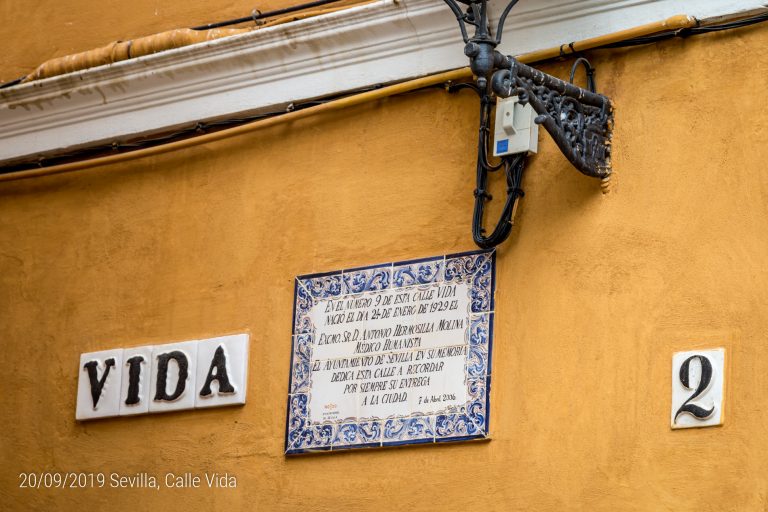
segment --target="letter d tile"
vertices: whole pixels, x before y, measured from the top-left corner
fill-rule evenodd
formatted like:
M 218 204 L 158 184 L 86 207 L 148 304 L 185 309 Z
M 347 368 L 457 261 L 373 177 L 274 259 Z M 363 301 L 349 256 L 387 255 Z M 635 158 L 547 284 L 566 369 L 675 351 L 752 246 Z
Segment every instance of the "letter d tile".
M 149 412 L 154 413 L 195 408 L 195 396 L 198 341 L 189 341 L 164 345 L 154 346 L 152 351 L 151 376 L 149 395 Z

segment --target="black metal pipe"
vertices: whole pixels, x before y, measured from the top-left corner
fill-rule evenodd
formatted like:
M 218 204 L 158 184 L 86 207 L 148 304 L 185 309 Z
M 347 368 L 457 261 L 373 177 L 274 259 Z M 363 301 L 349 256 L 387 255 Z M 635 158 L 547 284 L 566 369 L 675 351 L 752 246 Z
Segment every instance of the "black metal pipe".
M 272 11 L 262 12 L 255 10 L 250 16 L 239 18 L 193 27 L 192 30 L 205 30 L 238 24 L 281 15 L 303 10 L 310 8 L 317 7 L 341 1 L 342 0 L 315 0 L 317 1 L 297 5 Z

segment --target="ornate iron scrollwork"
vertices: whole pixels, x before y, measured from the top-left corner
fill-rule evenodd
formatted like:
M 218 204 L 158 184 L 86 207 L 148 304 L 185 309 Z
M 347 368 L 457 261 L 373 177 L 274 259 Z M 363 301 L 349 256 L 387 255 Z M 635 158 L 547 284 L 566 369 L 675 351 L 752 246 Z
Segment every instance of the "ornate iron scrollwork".
M 566 158 L 584 175 L 606 179 L 610 174 L 610 138 L 612 126 L 612 106 L 608 98 L 593 91 L 581 88 L 535 69 L 499 52 L 495 48 L 500 42 L 506 18 L 518 0 L 511 0 L 501 14 L 494 37 L 492 36 L 488 19 L 487 0 L 457 0 L 467 7 L 464 12 L 456 0 L 444 0 L 456 16 L 465 45 L 464 52 L 470 59 L 470 66 L 476 77 L 476 85 L 470 87 L 481 97 L 481 112 L 476 197 L 473 231 L 474 240 L 481 247 L 493 247 L 507 238 L 511 230 L 513 206 L 523 194 L 519 187 L 525 162 L 525 155 L 507 155 L 496 165 L 490 164 L 487 158 L 490 127 L 489 105 L 498 97 L 518 96 L 519 102 L 524 105 L 529 103 L 537 114 L 535 122 L 545 128 Z M 507 203 L 497 224 L 491 235 L 485 236 L 482 226 L 484 205 L 492 197 L 485 191 L 488 173 L 504 167 L 507 174 Z M 470 38 L 467 32 L 467 24 L 475 27 L 474 35 Z
M 564 155 L 579 171 L 588 176 L 605 179 L 610 173 L 610 134 L 612 119 L 612 109 L 610 101 L 607 97 L 578 87 L 521 63 L 510 57 L 506 57 L 501 66 L 510 68 L 497 70 L 492 77 L 492 90 L 499 97 L 519 96 L 520 102 L 524 104 L 529 102 L 538 115 L 535 122 L 543 126 L 552 137 Z

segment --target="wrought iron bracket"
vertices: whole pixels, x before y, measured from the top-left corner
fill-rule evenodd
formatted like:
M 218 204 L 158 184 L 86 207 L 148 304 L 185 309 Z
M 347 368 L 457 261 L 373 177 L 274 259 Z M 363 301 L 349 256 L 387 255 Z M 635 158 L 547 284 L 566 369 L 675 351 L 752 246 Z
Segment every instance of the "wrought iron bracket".
M 505 57 L 500 68 L 493 73 L 491 81 L 492 90 L 497 96 L 506 98 L 515 95 L 519 96 L 521 104 L 529 103 L 538 115 L 534 122 L 543 126 L 552 137 L 563 154 L 579 171 L 588 176 L 605 179 L 610 173 L 610 138 L 613 119 L 611 102 L 607 97 L 571 84 L 523 64 L 511 57 Z
M 607 97 L 571 84 L 526 65 L 495 50 L 501 39 L 506 18 L 518 0 L 510 0 L 501 15 L 493 37 L 489 24 L 487 0 L 444 0 L 456 16 L 465 45 L 464 53 L 469 57 L 471 69 L 476 76 L 476 82 L 481 90 L 486 90 L 490 79 L 493 94 L 500 97 L 518 95 L 522 104 L 530 103 L 538 115 L 536 122 L 544 127 L 552 137 L 563 154 L 580 172 L 590 177 L 605 178 L 610 174 L 610 138 L 613 118 L 611 102 Z M 467 31 L 467 24 L 475 27 L 475 34 L 469 38 Z M 464 13 L 459 4 L 467 6 Z
M 487 0 L 444 0 L 456 17 L 465 45 L 464 50 L 476 79 L 475 84 L 460 84 L 451 90 L 469 88 L 477 92 L 481 100 L 480 124 L 477 167 L 477 187 L 475 191 L 475 208 L 473 222 L 473 237 L 478 246 L 486 248 L 496 246 L 507 238 L 511 230 L 513 212 L 522 192 L 520 186 L 526 158 L 525 154 L 505 155 L 497 165 L 489 163 L 488 150 L 490 127 L 490 106 L 494 101 L 494 96 L 504 98 L 517 95 L 521 105 L 530 104 L 537 115 L 535 122 L 545 128 L 569 162 L 582 173 L 588 176 L 604 179 L 610 175 L 610 141 L 613 119 L 612 106 L 609 99 L 593 90 L 584 89 L 535 69 L 497 51 L 496 47 L 500 44 L 506 17 L 519 0 L 510 0 L 500 16 L 494 35 L 489 24 Z M 484 204 L 492 199 L 487 192 L 488 174 L 502 168 L 507 174 L 507 200 L 500 218 L 491 234 L 486 236 L 483 226 Z M 591 89 L 593 88 L 592 68 L 585 62 Z M 469 37 L 467 25 L 474 27 L 474 35 Z

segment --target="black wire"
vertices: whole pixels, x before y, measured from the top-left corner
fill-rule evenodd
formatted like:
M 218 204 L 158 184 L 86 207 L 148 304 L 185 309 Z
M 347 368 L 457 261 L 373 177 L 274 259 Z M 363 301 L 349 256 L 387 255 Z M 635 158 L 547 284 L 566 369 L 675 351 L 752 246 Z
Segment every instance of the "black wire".
M 268 18 L 321 6 L 342 1 L 343 0 L 316 0 L 316 1 L 293 6 L 266 12 L 262 12 L 255 9 L 250 16 L 232 19 L 194 27 L 190 28 L 193 30 L 205 30 L 238 24 Z M 0 89 L 8 88 L 19 84 L 27 77 L 24 76 L 6 83 L 0 84 Z
M 462 83 L 451 84 L 448 88 L 448 92 L 454 92 L 466 88 L 471 89 L 478 94 L 478 96 L 482 98 L 482 94 L 479 88 L 475 83 L 471 82 L 460 82 Z
M 513 225 L 511 217 L 514 210 L 514 206 L 518 199 L 524 195 L 520 186 L 526 161 L 526 154 L 518 154 L 510 157 L 503 157 L 503 164 L 505 169 L 507 185 L 507 197 L 499 219 L 492 233 L 488 236 L 484 236 L 485 230 L 482 226 L 483 222 L 485 201 L 490 201 L 490 196 L 479 193 L 485 188 L 476 190 L 472 232 L 475 243 L 482 248 L 492 248 L 502 243 L 510 236 Z M 487 171 L 482 169 L 482 166 L 478 165 L 478 186 L 487 186 Z
M 490 122 L 492 102 L 492 98 L 488 91 L 482 91 L 476 86 L 471 88 L 481 97 L 480 114 L 480 125 L 478 135 L 475 200 L 472 227 L 473 239 L 480 248 L 489 248 L 497 246 L 508 238 L 512 229 L 512 214 L 517 200 L 525 194 L 520 187 L 527 156 L 526 153 L 504 156 L 499 164 L 491 165 L 488 161 L 488 146 L 490 138 Z M 488 185 L 489 173 L 504 167 L 507 186 L 506 199 L 499 218 L 491 234 L 486 237 L 483 225 L 485 214 L 485 204 L 493 198 L 488 192 Z M 449 91 L 461 90 L 463 83 L 450 87 Z
M 262 12 L 255 9 L 250 16 L 232 19 L 194 27 L 190 28 L 193 30 L 205 30 L 238 24 L 272 17 L 312 8 L 342 1 L 343 0 L 316 0 L 316 1 L 266 12 Z M 17 85 L 23 81 L 26 76 L 24 76 L 6 83 L 0 84 L 0 89 L 11 87 Z
M 768 20 L 768 12 L 755 16 L 717 25 L 711 25 L 691 28 L 690 30 L 692 34 L 699 34 L 731 29 L 740 28 L 763 22 Z
M 719 24 L 695 27 L 685 28 L 642 37 L 635 38 L 608 44 L 597 47 L 598 48 L 616 48 L 629 47 L 654 43 L 675 38 L 684 38 L 694 35 L 698 35 L 733 29 L 740 28 L 768 21 L 768 13 L 763 13 L 758 15 L 730 22 Z
M 218 129 L 284 114 L 287 110 L 279 110 L 250 116 L 206 123 L 198 123 L 193 127 L 161 136 L 124 143 L 112 143 L 49 157 L 41 157 L 34 161 L 28 161 L 12 165 L 0 166 L 0 174 L 4 174 L 39 167 L 44 167 L 127 149 L 132 150 L 160 144 L 206 131 Z M 519 189 L 525 158 L 511 157 L 504 157 L 499 165 L 491 165 L 487 158 L 487 150 L 490 121 L 486 116 L 481 115 L 481 119 L 485 119 L 481 127 L 482 143 L 478 144 L 478 190 L 484 191 L 488 173 L 504 167 L 506 172 L 508 185 L 512 187 L 508 192 L 507 201 L 500 220 L 490 237 L 483 237 L 482 221 L 483 203 L 488 197 L 483 195 L 476 200 L 473 230 L 478 245 L 489 244 L 499 238 L 503 241 L 509 233 L 503 234 L 504 218 L 509 219 L 514 202 L 523 193 Z M 634 46 L 653 43 L 678 37 L 684 37 L 744 27 L 768 21 L 768 12 L 755 16 L 727 23 L 678 30 L 607 44 L 597 48 L 614 48 Z M 380 88 L 381 83 L 373 86 L 316 100 L 308 101 L 294 105 L 293 109 L 298 110 L 330 101 L 346 96 Z M 482 99 L 484 93 L 473 83 L 458 83 L 447 88 L 450 92 L 466 88 L 474 89 Z M 321 0 L 289 9 L 298 10 L 340 0 Z M 194 28 L 199 30 L 236 23 L 236 19 Z M 286 8 L 281 10 L 257 14 L 262 17 L 266 17 L 287 12 Z M 24 77 L 0 85 L 0 89 L 19 84 Z M 444 84 L 434 84 L 411 92 L 429 88 L 444 88 Z M 490 110 L 490 102 L 480 108 Z M 240 19 L 246 21 L 254 17 Z M 487 175 L 481 177 L 481 171 Z
M 577 67 L 581 64 L 584 66 L 587 78 L 587 89 L 591 92 L 596 92 L 596 86 L 594 76 L 595 70 L 587 59 L 583 57 L 578 57 L 574 62 L 571 68 L 569 76 L 569 81 L 572 85 L 574 82 L 575 74 Z
M 17 85 L 23 81 L 26 76 L 25 76 L 3 84 L 0 84 L 0 89 L 10 87 Z
M 230 127 L 285 114 L 287 112 L 301 110 L 333 101 L 342 98 L 382 88 L 382 84 L 375 85 L 326 97 L 321 99 L 289 104 L 286 108 L 247 116 L 203 123 L 199 122 L 193 126 L 173 132 L 153 137 L 139 139 L 128 142 L 113 142 L 100 145 L 67 153 L 58 153 L 49 157 L 42 156 L 33 161 L 27 161 L 10 165 L 0 166 L 0 174 L 6 174 L 31 169 L 48 167 L 61 164 L 110 154 L 130 152 L 139 149 L 155 146 L 196 135 L 202 132 L 213 132 Z M 435 84 L 427 88 L 444 88 L 444 84 Z M 426 88 L 409 91 L 415 93 Z
M 255 9 L 250 16 L 238 18 L 192 27 L 192 30 L 205 30 L 238 24 L 286 14 L 314 7 L 316 7 L 338 2 L 342 0 L 317 0 L 315 1 L 275 10 L 262 13 Z

